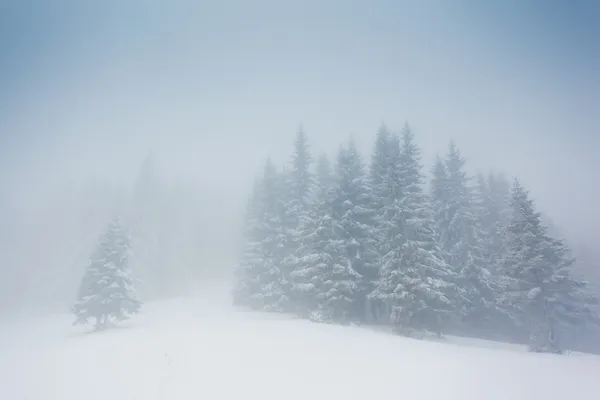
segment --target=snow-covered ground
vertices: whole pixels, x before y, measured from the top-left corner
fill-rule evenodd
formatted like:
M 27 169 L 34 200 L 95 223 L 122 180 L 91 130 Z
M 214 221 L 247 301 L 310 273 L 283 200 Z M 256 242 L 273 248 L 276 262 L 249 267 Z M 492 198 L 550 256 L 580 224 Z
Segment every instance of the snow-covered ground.
M 514 346 L 452 338 L 445 343 L 412 340 L 366 329 L 321 325 L 277 315 L 260 314 L 230 309 L 224 297 L 211 294 L 191 299 L 178 299 L 146 305 L 142 313 L 118 328 L 100 333 L 86 333 L 86 328 L 71 327 L 72 318 L 69 314 L 24 320 L 1 326 L 0 341 L 0 398 L 8 400 L 145 400 L 258 399 L 397 400 L 418 399 L 503 400 L 600 399 L 600 357 L 585 355 L 558 356 L 527 353 Z

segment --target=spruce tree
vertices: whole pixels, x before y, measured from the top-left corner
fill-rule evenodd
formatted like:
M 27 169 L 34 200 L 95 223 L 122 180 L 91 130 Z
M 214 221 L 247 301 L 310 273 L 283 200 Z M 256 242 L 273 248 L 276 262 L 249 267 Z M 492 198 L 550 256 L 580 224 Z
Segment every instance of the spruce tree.
M 473 193 L 473 205 L 479 231 L 479 241 L 481 249 L 482 263 L 485 272 L 488 277 L 486 281 L 488 285 L 483 291 L 488 293 L 482 297 L 486 302 L 483 307 L 473 307 L 472 299 L 470 308 L 471 314 L 466 317 L 467 328 L 476 329 L 469 334 L 483 334 L 487 332 L 493 332 L 497 334 L 510 336 L 514 330 L 514 321 L 509 310 L 501 305 L 502 288 L 500 282 L 502 278 L 499 264 L 505 253 L 505 231 L 507 224 L 508 198 L 509 188 L 505 179 L 500 175 L 490 173 L 487 178 L 479 174 Z
M 371 159 L 369 181 L 373 196 L 372 207 L 375 212 L 373 232 L 375 236 L 375 250 L 377 254 L 377 275 L 381 271 L 383 257 L 391 250 L 399 228 L 396 223 L 396 217 L 399 212 L 398 208 L 401 186 L 399 170 L 400 142 L 398 136 L 389 132 L 386 126 L 382 125 L 378 131 L 373 152 Z M 388 322 L 389 312 L 389 305 L 385 303 L 381 297 L 376 295 L 372 292 L 369 296 L 370 305 L 369 310 L 375 320 L 381 322 Z
M 314 203 L 317 203 L 321 199 L 325 198 L 330 194 L 333 187 L 334 181 L 334 177 L 330 160 L 325 154 L 321 154 L 317 160 L 316 171 L 316 175 L 315 190 L 313 191 L 313 195 Z
M 590 306 L 597 303 L 597 297 L 588 290 L 585 282 L 575 279 L 572 269 L 574 261 L 570 256 L 568 248 L 563 241 L 549 237 L 540 217 L 540 213 L 535 211 L 534 203 L 529 197 L 528 191 L 515 179 L 511 193 L 511 206 L 512 212 L 507 231 L 508 253 L 502 264 L 502 271 L 506 280 L 505 300 L 528 333 L 530 350 L 535 351 L 560 353 L 564 350 L 560 343 L 559 333 L 561 328 L 597 321 L 597 317 Z
M 398 159 L 397 172 L 399 179 L 398 196 L 388 210 L 396 210 L 386 217 L 389 226 L 397 228 L 389 231 L 389 250 L 384 254 L 379 282 L 373 296 L 379 298 L 390 306 L 392 322 L 396 331 L 406 335 L 420 334 L 423 330 L 431 330 L 439 334 L 443 326 L 453 311 L 455 299 L 460 292 L 453 282 L 452 272 L 444 260 L 442 251 L 438 243 L 430 198 L 423 192 L 420 158 L 420 150 L 414 142 L 414 137 L 409 127 L 405 126 L 402 139 L 402 147 Z
M 435 159 L 434 166 L 432 170 L 431 191 L 432 204 L 436 226 L 436 231 L 440 237 L 439 238 L 441 241 L 441 233 L 448 229 L 449 223 L 447 213 L 448 215 L 448 179 L 446 167 L 443 159 L 438 155 Z
M 322 302 L 318 298 L 324 291 L 325 276 L 330 266 L 331 258 L 326 249 L 326 245 L 330 243 L 332 238 L 331 219 L 331 201 L 332 175 L 330 163 L 326 156 L 322 155 L 318 160 L 316 182 L 311 201 L 312 206 L 310 207 L 306 217 L 300 222 L 298 239 L 299 246 L 296 251 L 293 260 L 293 269 L 291 275 L 292 293 L 295 303 L 295 310 L 300 316 L 322 321 L 332 319 Z
M 285 202 L 283 219 L 285 238 L 285 242 L 282 247 L 284 264 L 283 272 L 290 284 L 285 288 L 291 297 L 293 303 L 298 303 L 301 299 L 296 298 L 295 294 L 305 296 L 294 281 L 294 269 L 300 268 L 301 261 L 307 254 L 307 247 L 303 242 L 308 232 L 314 225 L 311 205 L 314 189 L 314 177 L 310 170 L 312 162 L 306 133 L 301 128 L 296 135 L 290 169 L 286 175 Z M 296 304 L 295 309 L 300 305 Z
M 305 220 L 303 241 L 298 253 L 303 255 L 297 259 L 297 264 L 293 274 L 294 287 L 297 298 L 301 299 L 300 314 L 316 322 L 331 322 L 348 323 L 352 318 L 352 308 L 358 287 L 356 279 L 360 277 L 347 267 L 345 241 L 334 235 L 334 221 L 332 217 L 333 185 L 333 177 L 328 159 L 323 156 L 319 159 L 317 166 L 317 178 L 315 196 L 310 218 Z
M 375 225 L 374 233 L 376 237 L 376 249 L 379 257 L 381 257 L 389 251 L 389 243 L 397 228 L 392 221 L 394 216 L 397 212 L 397 200 L 401 195 L 401 178 L 399 175 L 400 142 L 398 136 L 394 134 L 390 134 L 386 127 L 382 126 L 378 132 L 370 166 L 370 178 L 369 182 L 372 195 L 371 207 L 374 211 L 374 219 Z
M 233 303 L 239 306 L 247 306 L 251 305 L 252 296 L 260 291 L 260 280 L 258 279 L 262 265 L 261 238 L 259 228 L 261 213 L 261 205 L 262 179 L 255 179 L 251 192 L 247 199 L 243 224 L 243 230 L 242 247 L 240 257 L 240 261 L 236 266 L 234 270 Z
M 455 144 L 451 142 L 445 164 L 446 177 L 444 187 L 444 200 L 442 225 L 440 234 L 442 247 L 446 256 L 447 263 L 451 265 L 458 279 L 457 283 L 465 292 L 464 304 L 460 308 L 461 312 L 459 316 L 468 328 L 482 329 L 501 311 L 497 303 L 497 284 L 492 274 L 487 268 L 484 257 L 483 237 L 477 216 L 478 210 L 469 178 L 464 170 L 465 161 Z
M 334 226 L 334 243 L 341 241 L 344 245 L 344 261 L 340 263 L 346 271 L 347 276 L 357 286 L 350 297 L 353 303 L 352 317 L 359 322 L 366 319 L 367 296 L 373 289 L 377 279 L 377 255 L 375 251 L 374 223 L 375 215 L 372 205 L 372 196 L 365 173 L 362 161 L 352 139 L 346 146 L 341 148 L 337 160 L 335 170 L 335 181 L 332 200 L 332 215 Z
M 282 249 L 285 239 L 282 220 L 283 211 L 282 198 L 282 178 L 269 158 L 265 165 L 262 177 L 248 209 L 244 248 L 242 259 L 236 268 L 236 282 L 234 290 L 234 296 L 236 303 L 248 306 L 255 309 L 270 311 L 284 311 L 289 304 L 289 297 L 286 291 L 287 281 L 282 269 L 283 262 Z
M 311 196 L 314 189 L 314 177 L 310 170 L 313 159 L 310 153 L 308 138 L 304 130 L 301 129 L 297 132 L 294 144 L 294 151 L 292 155 L 290 174 L 290 192 L 289 201 L 292 203 L 287 205 L 299 209 L 300 212 L 303 212 L 309 208 Z
M 479 244 L 475 242 L 478 234 L 474 212 L 472 192 L 469 186 L 469 179 L 464 169 L 465 160 L 453 142 L 451 142 L 447 156 L 444 163 L 446 172 L 445 183 L 444 220 L 440 231 L 441 243 L 448 256 L 448 261 L 454 268 L 461 269 L 469 255 L 464 253 L 471 252 Z M 481 254 L 473 253 L 472 257 L 480 257 Z
M 78 299 L 72 310 L 76 318 L 74 324 L 87 324 L 90 318 L 94 318 L 96 322 L 96 330 L 104 330 L 113 323 L 128 319 L 129 314 L 138 313 L 142 304 L 136 299 L 130 269 L 128 263 L 129 239 L 118 219 L 114 218 L 110 223 L 101 237 L 81 282 L 78 294 Z
M 547 235 L 546 239 L 547 245 L 544 252 L 545 261 L 554 266 L 552 278 L 548 282 L 548 290 L 549 296 L 547 301 L 549 318 L 555 321 L 557 348 L 561 350 L 566 348 L 566 344 L 560 341 L 561 335 L 571 336 L 591 326 L 599 327 L 600 323 L 597 307 L 600 303 L 600 299 L 590 286 L 588 282 L 577 277 L 575 273 L 575 267 L 576 261 L 564 240 L 551 237 Z
M 476 202 L 478 210 L 477 216 L 479 225 L 481 230 L 484 262 L 490 273 L 495 274 L 505 249 L 504 248 L 505 232 L 510 214 L 510 208 L 509 204 L 510 194 L 510 184 L 501 174 L 490 173 L 486 179 L 483 175 L 479 175 L 476 190 Z
M 317 181 L 313 206 L 310 213 L 311 217 L 304 220 L 302 227 L 302 238 L 292 275 L 294 297 L 298 300 L 297 307 L 297 312 L 302 316 L 318 322 L 335 322 L 345 324 L 355 320 L 355 307 L 361 276 L 351 267 L 348 257 L 345 237 L 341 236 L 341 230 L 333 217 L 334 211 L 333 205 L 336 194 L 337 178 L 331 175 L 330 165 L 326 157 L 320 157 L 317 167 Z M 343 148 L 338 157 L 338 163 L 342 156 Z
M 396 160 L 392 160 L 391 154 L 393 149 L 392 136 L 386 126 L 382 124 L 377 133 L 375 144 L 371 158 L 369 174 L 370 184 L 372 191 L 373 199 L 372 204 L 380 219 L 383 213 L 383 209 L 387 201 L 386 197 L 390 196 L 387 186 L 387 177 L 390 172 L 390 168 L 395 168 Z

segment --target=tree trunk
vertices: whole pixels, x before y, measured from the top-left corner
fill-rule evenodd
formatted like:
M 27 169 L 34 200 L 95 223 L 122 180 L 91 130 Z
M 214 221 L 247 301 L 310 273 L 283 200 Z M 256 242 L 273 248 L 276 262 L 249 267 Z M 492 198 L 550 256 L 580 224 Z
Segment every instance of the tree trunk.
M 104 315 L 103 315 L 96 318 L 96 330 L 98 331 L 105 330 L 107 326 L 107 317 Z

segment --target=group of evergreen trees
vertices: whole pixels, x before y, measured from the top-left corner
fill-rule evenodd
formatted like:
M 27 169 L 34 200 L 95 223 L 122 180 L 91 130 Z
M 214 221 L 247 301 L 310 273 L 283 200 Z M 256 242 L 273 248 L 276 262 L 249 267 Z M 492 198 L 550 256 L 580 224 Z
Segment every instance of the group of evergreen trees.
M 390 323 L 398 333 L 415 336 L 427 333 L 460 332 L 480 335 L 484 332 L 500 333 L 508 340 L 527 340 L 532 351 L 561 352 L 560 334 L 598 320 L 593 308 L 598 301 L 585 282 L 576 278 L 573 272 L 574 261 L 564 241 L 551 237 L 527 192 L 516 178 L 512 185 L 501 175 L 478 176 L 474 181 L 465 171 L 465 160 L 452 142 L 445 157 L 436 158 L 429 190 L 425 189 L 421 152 L 407 124 L 399 135 L 382 126 L 378 131 L 371 160 L 367 166 L 352 140 L 340 147 L 333 166 L 325 155 L 318 158 L 314 169 L 306 132 L 298 131 L 290 165 L 280 170 L 268 159 L 262 174 L 256 181 L 247 206 L 244 250 L 235 275 L 234 302 L 254 309 L 292 313 L 317 321 L 337 323 Z

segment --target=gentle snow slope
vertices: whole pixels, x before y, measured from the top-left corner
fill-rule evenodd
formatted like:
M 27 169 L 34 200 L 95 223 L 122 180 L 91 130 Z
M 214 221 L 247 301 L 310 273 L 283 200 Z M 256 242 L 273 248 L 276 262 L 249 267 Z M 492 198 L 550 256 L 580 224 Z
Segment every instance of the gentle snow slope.
M 460 345 L 411 340 L 364 329 L 321 325 L 280 316 L 231 310 L 212 299 L 178 300 L 145 306 L 143 313 L 119 328 L 105 332 L 89 334 L 84 329 L 71 327 L 72 317 L 67 315 L 25 321 L 2 327 L 0 350 L 0 397 L 7 400 L 101 400 L 267 399 L 344 399 L 406 400 L 410 399 L 505 400 L 534 399 L 600 399 L 600 358 L 592 356 L 558 356 L 534 354 L 502 349 L 473 348 Z

